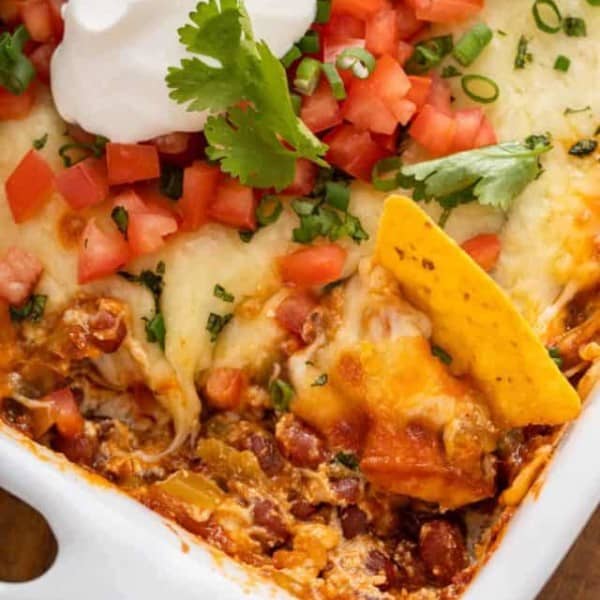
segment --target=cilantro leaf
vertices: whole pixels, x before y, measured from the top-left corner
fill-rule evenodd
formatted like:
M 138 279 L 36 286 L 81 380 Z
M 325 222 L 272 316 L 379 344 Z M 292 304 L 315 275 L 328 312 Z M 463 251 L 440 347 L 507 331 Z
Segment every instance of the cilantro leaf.
M 205 127 L 205 134 L 208 142 L 207 155 L 214 160 L 220 160 L 222 169 L 231 175 L 238 177 L 243 184 L 258 187 L 273 187 L 279 191 L 292 183 L 295 172 L 295 160 L 305 158 L 323 166 L 327 165 L 323 159 L 327 146 L 311 133 L 295 113 L 284 68 L 265 43 L 254 40 L 249 18 L 241 0 L 209 0 L 200 4 L 190 16 L 191 22 L 179 30 L 180 41 L 189 52 L 199 56 L 182 60 L 180 67 L 170 67 L 166 80 L 171 98 L 180 103 L 188 105 L 188 110 L 206 110 L 221 115 L 209 117 Z
M 30 321 L 35 323 L 40 322 L 44 314 L 48 298 L 46 295 L 42 295 L 34 294 L 28 298 L 27 302 L 21 307 L 10 306 L 9 309 L 10 317 L 13 322 L 19 322 Z
M 24 26 L 19 26 L 12 35 L 9 32 L 5 32 L 0 35 L 0 85 L 11 93 L 16 95 L 20 95 L 24 93 L 35 76 L 36 72 L 34 67 L 30 60 L 23 53 L 23 48 L 30 36 Z
M 403 167 L 402 175 L 413 180 L 408 183 L 420 193 L 414 198 L 427 200 L 434 199 L 445 208 L 452 208 L 458 204 L 473 201 L 505 210 L 509 209 L 514 199 L 528 184 L 539 176 L 541 172 L 539 157 L 551 149 L 550 141 L 540 138 L 536 144 L 509 142 L 465 152 L 438 159 Z

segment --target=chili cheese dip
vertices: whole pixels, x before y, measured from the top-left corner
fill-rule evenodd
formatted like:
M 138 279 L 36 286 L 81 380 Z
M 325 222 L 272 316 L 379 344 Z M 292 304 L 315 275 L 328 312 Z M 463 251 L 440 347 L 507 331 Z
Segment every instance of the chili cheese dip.
M 113 483 L 136 499 L 300 598 L 447 600 L 460 597 L 550 456 L 564 426 L 574 419 L 599 376 L 599 349 L 600 117 L 599 8 L 594 1 L 502 0 L 180 0 L 174 1 L 0 0 L 0 427 L 11 427 Z

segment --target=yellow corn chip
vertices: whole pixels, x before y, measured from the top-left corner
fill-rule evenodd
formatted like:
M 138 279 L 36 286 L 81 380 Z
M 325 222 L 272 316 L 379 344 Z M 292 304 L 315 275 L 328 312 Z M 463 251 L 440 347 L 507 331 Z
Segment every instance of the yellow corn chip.
M 546 349 L 500 287 L 410 199 L 393 195 L 387 200 L 379 232 L 376 254 L 377 261 L 396 275 L 407 298 L 433 320 L 433 342 L 452 355 L 452 372 L 471 376 L 487 398 L 496 422 L 507 427 L 535 424 L 561 424 L 576 417 L 580 410 L 580 399 L 548 354 Z

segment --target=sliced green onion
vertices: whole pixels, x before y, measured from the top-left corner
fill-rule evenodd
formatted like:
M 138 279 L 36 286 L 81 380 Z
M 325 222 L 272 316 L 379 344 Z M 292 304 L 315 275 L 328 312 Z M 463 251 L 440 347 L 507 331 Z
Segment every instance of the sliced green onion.
M 450 78 L 462 76 L 463 73 L 457 69 L 454 65 L 446 65 L 443 69 L 441 75 L 442 78 Z
M 514 65 L 514 69 L 524 69 L 527 64 L 533 62 L 533 56 L 531 52 L 529 52 L 528 47 L 529 43 L 526 37 L 522 35 L 519 40 Z
M 290 96 L 293 108 L 296 115 L 299 116 L 300 114 L 302 102 L 301 96 L 297 94 L 290 94 Z
M 294 82 L 294 87 L 299 93 L 309 96 L 313 94 L 319 83 L 321 71 L 321 63 L 313 58 L 305 57 L 299 64 Z
M 566 35 L 570 37 L 587 37 L 587 31 L 586 22 L 582 18 L 574 17 L 566 17 L 563 21 L 563 29 Z
M 402 166 L 402 163 L 399 157 L 389 157 L 381 160 L 376 163 L 373 169 L 372 178 L 373 185 L 377 190 L 386 192 L 391 191 L 399 187 L 398 178 L 400 174 Z
M 466 67 L 472 64 L 490 42 L 493 36 L 492 30 L 485 23 L 476 23 L 469 31 L 464 34 L 453 49 L 453 56 L 460 64 Z
M 343 212 L 347 212 L 350 200 L 350 191 L 347 185 L 330 181 L 325 184 L 325 197 L 327 204 Z
M 318 33 L 315 31 L 310 31 L 300 39 L 297 45 L 300 50 L 303 54 L 314 54 L 319 52 L 320 48 L 320 41 Z
M 282 212 L 283 208 L 281 201 L 275 196 L 267 195 L 262 198 L 256 210 L 256 215 L 259 225 L 264 227 L 275 223 L 279 218 Z
M 332 8 L 331 0 L 317 0 L 317 10 L 315 19 L 315 23 L 320 24 L 325 24 L 329 22 L 331 16 L 331 12 Z
M 453 51 L 453 38 L 450 34 L 445 36 L 440 36 L 428 39 L 418 43 L 415 47 L 413 54 L 405 65 L 406 73 L 419 75 L 427 72 L 439 65 L 443 58 Z
M 562 72 L 566 72 L 569 70 L 571 62 L 569 58 L 563 55 L 559 55 L 556 59 L 554 65 L 554 69 Z
M 330 63 L 323 63 L 322 69 L 331 87 L 334 96 L 336 100 L 340 101 L 345 99 L 347 95 L 344 83 L 335 66 Z
M 280 379 L 276 379 L 270 384 L 269 391 L 274 409 L 280 412 L 284 412 L 288 411 L 294 396 L 294 389 L 286 382 Z
M 336 65 L 339 69 L 352 71 L 353 75 L 360 79 L 366 79 L 371 75 L 374 70 L 376 65 L 376 61 L 373 55 L 363 48 L 347 48 L 339 54 L 336 61 Z
M 535 1 L 532 7 L 532 12 L 538 29 L 544 32 L 553 34 L 558 32 L 561 30 L 563 21 L 561 13 L 554 0 L 535 0 Z M 546 13 L 546 21 L 541 15 L 540 8 L 544 6 L 550 7 L 545 11 Z
M 285 69 L 288 69 L 294 62 L 302 57 L 302 52 L 297 46 L 293 46 L 281 59 L 281 63 L 282 63 Z
M 497 100 L 500 94 L 500 90 L 496 82 L 486 76 L 474 74 L 470 74 L 463 77 L 461 81 L 461 85 L 464 92 L 473 100 L 480 103 L 487 104 L 492 103 Z M 476 91 L 477 88 L 482 89 L 482 94 Z

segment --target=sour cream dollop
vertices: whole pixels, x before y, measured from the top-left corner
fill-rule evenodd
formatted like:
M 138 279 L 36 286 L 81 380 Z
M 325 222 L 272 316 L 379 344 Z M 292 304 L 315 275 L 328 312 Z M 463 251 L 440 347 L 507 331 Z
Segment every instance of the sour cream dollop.
M 86 130 L 106 137 L 115 142 L 130 143 L 142 141 L 177 131 L 198 131 L 203 128 L 207 115 L 200 112 L 190 112 L 170 99 L 165 77 L 169 67 L 178 65 L 188 55 L 178 39 L 177 30 L 188 21 L 188 17 L 200 0 L 71 0 L 64 7 L 65 35 L 52 60 L 52 91 L 57 110 L 67 122 L 77 124 Z M 245 5 L 253 25 L 255 37 L 266 41 L 273 53 L 281 58 L 311 25 L 315 17 L 316 0 L 246 0 Z

